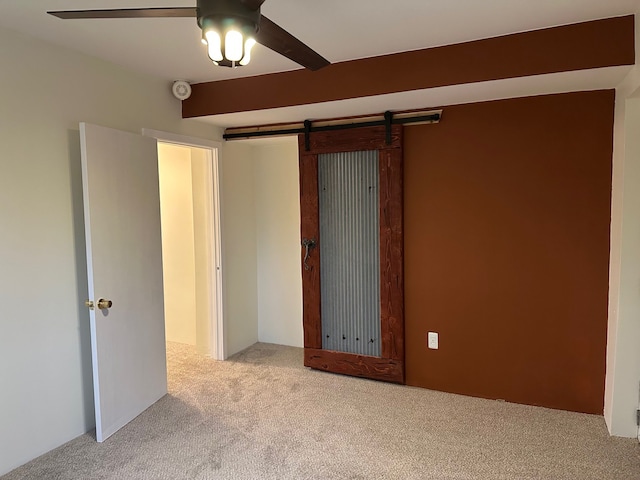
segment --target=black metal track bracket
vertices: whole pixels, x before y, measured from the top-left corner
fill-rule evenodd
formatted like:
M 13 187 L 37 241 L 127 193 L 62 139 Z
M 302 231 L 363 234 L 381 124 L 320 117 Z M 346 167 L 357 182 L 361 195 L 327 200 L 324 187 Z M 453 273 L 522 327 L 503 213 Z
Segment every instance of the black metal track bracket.
M 393 113 L 390 111 L 385 111 L 384 113 L 384 117 L 386 136 L 386 143 L 387 145 L 391 145 L 392 141 L 392 131 Z
M 313 123 L 309 120 L 305 120 L 304 123 L 305 144 L 305 149 L 306 151 L 310 151 L 310 136 L 312 124 Z

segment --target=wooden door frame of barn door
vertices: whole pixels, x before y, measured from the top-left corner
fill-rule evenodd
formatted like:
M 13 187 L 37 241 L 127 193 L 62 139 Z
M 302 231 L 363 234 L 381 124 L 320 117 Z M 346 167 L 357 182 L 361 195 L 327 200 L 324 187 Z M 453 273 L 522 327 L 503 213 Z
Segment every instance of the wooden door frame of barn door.
M 402 125 L 392 125 L 390 143 L 385 127 L 367 127 L 310 133 L 308 142 L 303 134 L 299 136 L 300 193 L 301 209 L 301 239 L 316 240 L 316 247 L 311 249 L 305 265 L 305 247 L 302 248 L 304 355 L 304 366 L 331 372 L 404 384 L 404 295 L 403 272 L 403 172 Z M 376 150 L 379 154 L 380 275 L 381 353 L 379 357 L 326 350 L 322 348 L 321 297 L 320 286 L 320 257 L 322 250 L 319 222 L 318 154 Z

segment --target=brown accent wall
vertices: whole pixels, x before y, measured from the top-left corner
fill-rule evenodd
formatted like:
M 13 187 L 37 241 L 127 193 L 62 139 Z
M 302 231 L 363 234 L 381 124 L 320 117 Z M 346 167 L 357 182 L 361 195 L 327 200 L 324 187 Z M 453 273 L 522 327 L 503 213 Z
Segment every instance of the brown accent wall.
M 405 127 L 405 248 L 406 376 L 408 384 L 449 392 L 590 413 L 603 414 L 607 311 L 612 144 L 614 108 L 614 90 L 534 97 L 446 107 L 440 124 Z M 427 331 L 440 333 L 440 349 L 427 350 Z

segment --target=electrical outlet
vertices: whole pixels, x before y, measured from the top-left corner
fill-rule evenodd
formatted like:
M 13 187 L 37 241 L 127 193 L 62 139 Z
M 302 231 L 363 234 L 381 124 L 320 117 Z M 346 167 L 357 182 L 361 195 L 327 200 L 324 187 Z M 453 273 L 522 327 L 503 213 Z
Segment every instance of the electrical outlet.
M 438 349 L 439 347 L 439 342 L 438 333 L 436 332 L 428 332 L 427 339 L 427 344 L 429 349 Z

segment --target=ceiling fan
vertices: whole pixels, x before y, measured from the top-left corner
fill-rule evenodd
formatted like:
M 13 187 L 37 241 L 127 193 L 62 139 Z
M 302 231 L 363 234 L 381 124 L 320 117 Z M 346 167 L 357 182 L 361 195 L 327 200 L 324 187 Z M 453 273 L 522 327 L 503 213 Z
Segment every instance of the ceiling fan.
M 248 64 L 251 58 L 251 48 L 257 42 L 311 70 L 317 70 L 331 63 L 295 37 L 260 13 L 260 8 L 265 0 L 197 0 L 197 7 L 112 9 L 63 11 L 52 11 L 46 12 L 61 19 L 149 18 L 158 17 L 197 17 L 197 22 L 203 33 L 202 41 L 207 47 L 209 57 L 218 66 L 236 67 Z

